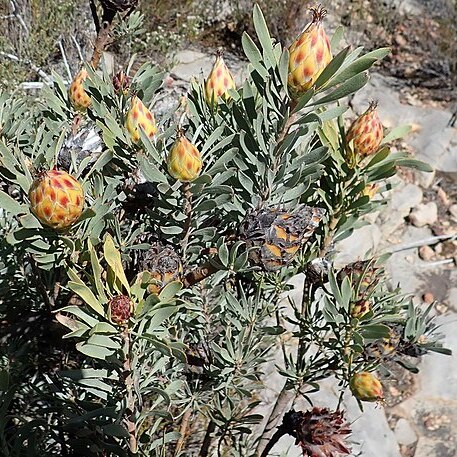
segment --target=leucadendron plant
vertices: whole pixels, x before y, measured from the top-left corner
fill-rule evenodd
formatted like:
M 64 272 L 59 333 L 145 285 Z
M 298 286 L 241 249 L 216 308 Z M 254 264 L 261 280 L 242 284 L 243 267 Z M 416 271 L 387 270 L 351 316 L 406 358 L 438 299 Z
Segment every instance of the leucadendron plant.
M 346 97 L 361 89 L 369 80 L 368 69 L 390 52 L 383 48 L 365 54 L 362 48 L 340 48 L 341 27 L 330 36 L 322 7 L 313 8 L 312 21 L 292 45 L 284 48 L 271 37 L 259 6 L 252 11 L 256 36 L 243 35 L 242 45 L 246 60 L 245 79 L 234 84 L 229 70 L 218 55 L 211 76 L 191 82 L 187 100 L 178 100 L 169 114 L 158 116 L 154 106 L 166 75 L 146 62 L 135 74 L 109 74 L 104 66 L 96 69 L 112 25 L 137 3 L 103 1 L 104 22 L 95 43 L 96 51 L 69 89 L 55 73 L 53 86 L 45 87 L 36 103 L 7 94 L 0 94 L 0 309 L 2 324 L 0 445 L 2 457 L 31 456 L 267 456 L 282 435 L 292 434 L 305 457 L 349 455 L 351 447 L 350 425 L 338 405 L 317 405 L 314 396 L 324 379 L 335 378 L 341 393 L 352 393 L 360 403 L 383 400 L 383 380 L 393 362 L 414 371 L 409 359 L 433 351 L 448 353 L 437 340 L 433 319 L 399 290 L 389 290 L 382 258 L 372 258 L 336 269 L 333 263 L 336 243 L 364 224 L 364 216 L 385 204 L 387 180 L 401 166 L 430 169 L 402 152 L 390 152 L 388 144 L 409 131 L 403 126 L 386 132 L 368 99 L 366 113 L 351 126 Z M 283 389 L 271 405 L 261 405 L 266 369 L 278 371 L 284 380 Z M 304 398 L 313 406 L 296 412 L 289 407 Z M 299 276 L 301 285 L 297 289 L 289 279 Z

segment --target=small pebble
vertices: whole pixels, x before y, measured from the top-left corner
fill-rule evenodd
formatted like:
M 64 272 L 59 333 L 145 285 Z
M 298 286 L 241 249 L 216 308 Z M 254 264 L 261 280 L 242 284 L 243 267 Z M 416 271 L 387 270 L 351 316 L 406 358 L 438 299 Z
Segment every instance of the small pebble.
M 422 298 L 424 302 L 424 303 L 429 304 L 433 303 L 434 299 L 434 295 L 430 292 L 426 292 L 428 293 L 423 294 Z
M 435 251 L 430 246 L 426 245 L 419 247 L 419 255 L 422 260 L 429 261 L 435 257 Z

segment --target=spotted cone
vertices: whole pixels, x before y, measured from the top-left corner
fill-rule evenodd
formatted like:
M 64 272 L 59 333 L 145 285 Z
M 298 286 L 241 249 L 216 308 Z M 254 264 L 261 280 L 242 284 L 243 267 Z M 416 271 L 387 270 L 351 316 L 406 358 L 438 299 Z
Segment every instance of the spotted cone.
M 55 229 L 64 229 L 69 227 L 78 220 L 83 210 L 84 204 L 84 192 L 80 183 L 65 171 L 55 170 L 39 173 L 32 185 L 29 191 L 30 206 L 31 210 L 42 223 Z
M 228 90 L 237 88 L 232 75 L 225 63 L 221 53 L 217 53 L 216 60 L 205 84 L 205 95 L 207 103 L 211 106 L 217 106 L 218 99 L 221 97 L 228 99 Z
M 350 388 L 354 396 L 358 399 L 362 401 L 374 402 L 377 401 L 382 401 L 384 397 L 382 385 L 375 375 L 369 372 L 360 372 L 353 375 L 350 380 Z
M 147 136 L 151 139 L 157 132 L 157 128 L 154 116 L 137 96 L 133 96 L 131 101 L 131 105 L 126 117 L 126 127 L 130 134 L 133 142 L 136 143 L 140 140 L 140 128 L 142 128 Z
M 202 168 L 202 160 L 201 155 L 197 148 L 179 131 L 176 140 L 168 154 L 167 161 L 168 172 L 176 179 L 183 182 L 187 182 L 192 181 L 199 176 Z
M 353 147 L 355 154 L 362 158 L 373 154 L 377 152 L 383 139 L 383 128 L 377 112 L 377 103 L 372 102 L 367 111 L 358 118 L 351 126 L 346 136 L 347 143 L 353 141 Z
M 308 24 L 296 40 L 289 48 L 289 64 L 288 87 L 292 98 L 297 99 L 304 93 L 311 88 L 319 76 L 332 59 L 330 43 L 323 26 L 322 21 L 328 11 L 319 6 L 310 9 L 312 16 L 312 22 Z
M 86 111 L 91 104 L 91 98 L 84 89 L 83 84 L 86 79 L 88 75 L 87 70 L 83 68 L 76 76 L 70 86 L 69 91 L 70 100 L 73 105 L 77 110 L 82 111 Z
M 368 298 L 377 286 L 381 278 L 382 268 L 375 265 L 374 259 L 371 260 L 359 261 L 354 262 L 348 265 L 338 272 L 337 279 L 342 282 L 345 277 L 349 277 L 352 287 L 357 290 L 357 300 L 364 300 Z
M 133 308 L 133 304 L 129 297 L 124 295 L 120 295 L 113 298 L 109 301 L 109 310 L 111 321 L 118 325 L 125 325 L 128 321 L 132 314 Z

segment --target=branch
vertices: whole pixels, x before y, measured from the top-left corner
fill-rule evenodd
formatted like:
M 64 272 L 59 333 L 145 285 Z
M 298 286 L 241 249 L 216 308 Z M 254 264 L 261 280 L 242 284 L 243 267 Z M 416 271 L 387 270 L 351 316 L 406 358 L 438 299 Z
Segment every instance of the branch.
M 214 421 L 210 420 L 205 435 L 199 454 L 199 457 L 207 457 L 208 455 L 212 440 L 212 436 L 211 436 L 214 431 L 216 427 L 216 425 Z
M 180 454 L 181 450 L 184 445 L 187 435 L 188 428 L 189 424 L 189 422 L 192 412 L 191 408 L 189 407 L 185 412 L 181 421 L 180 434 L 181 435 L 176 445 L 175 452 L 174 456 L 178 456 Z
M 280 437 L 278 434 L 279 430 L 274 434 L 274 430 L 278 425 L 279 422 L 288 408 L 289 404 L 295 396 L 294 391 L 286 389 L 287 381 L 278 397 L 260 438 L 256 451 L 256 455 L 260 457 L 266 456 L 265 452 L 273 447 L 274 443 L 272 438 L 276 437 L 276 442 Z
M 124 342 L 124 352 L 126 356 L 124 363 L 124 383 L 127 391 L 126 400 L 126 417 L 124 418 L 124 422 L 130 435 L 129 444 L 130 451 L 135 454 L 137 451 L 137 442 L 135 420 L 135 413 L 136 409 L 134 389 L 134 383 L 131 362 L 132 353 L 131 350 L 131 345 L 130 332 L 128 328 L 126 328 L 122 335 Z
M 102 19 L 102 23 L 98 31 L 93 53 L 91 60 L 91 64 L 94 69 L 97 67 L 100 60 L 103 52 L 109 42 L 109 38 L 116 12 L 115 10 L 108 9 L 104 9 Z M 95 25 L 97 29 L 97 24 L 95 24 Z M 98 15 L 97 18 L 98 21 Z M 95 17 L 94 20 L 95 23 Z
M 182 192 L 184 203 L 184 212 L 186 219 L 184 224 L 183 233 L 184 233 L 183 238 L 181 242 L 182 255 L 184 259 L 189 239 L 192 219 L 192 195 L 190 191 L 190 182 L 182 182 Z
M 29 30 L 22 17 L 18 12 L 18 8 L 15 0 L 10 0 L 10 4 L 12 9 L 12 14 L 19 20 L 20 24 L 24 30 L 26 34 L 27 38 L 29 35 Z
M 276 432 L 271 438 L 268 444 L 265 448 L 260 457 L 268 457 L 269 452 L 272 450 L 275 445 L 279 440 L 279 439 L 287 433 L 286 429 L 282 426 L 279 426 Z

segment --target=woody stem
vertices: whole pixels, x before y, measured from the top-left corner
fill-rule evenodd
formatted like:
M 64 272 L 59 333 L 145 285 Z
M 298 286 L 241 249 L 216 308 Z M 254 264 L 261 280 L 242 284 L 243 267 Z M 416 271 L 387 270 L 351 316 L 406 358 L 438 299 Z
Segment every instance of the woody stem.
M 98 16 L 94 15 L 94 20 L 95 24 L 98 29 L 92 57 L 91 60 L 91 64 L 93 68 L 96 68 L 101 58 L 103 52 L 107 45 L 108 45 L 110 32 L 112 28 L 114 19 L 116 14 L 115 10 L 108 9 L 104 9 L 103 12 L 101 24 L 97 24 Z
M 190 182 L 183 182 L 182 187 L 182 192 L 184 203 L 184 213 L 186 217 L 184 224 L 183 231 L 183 237 L 181 242 L 182 252 L 184 258 L 187 247 L 189 239 L 191 226 L 192 216 L 192 195 L 190 191 Z

